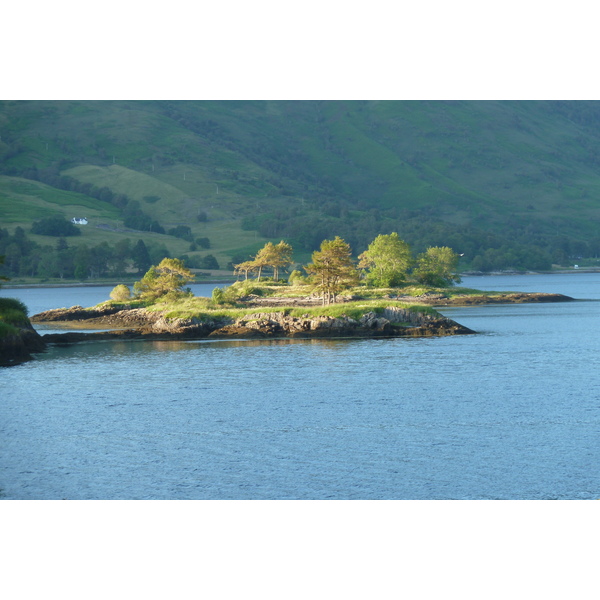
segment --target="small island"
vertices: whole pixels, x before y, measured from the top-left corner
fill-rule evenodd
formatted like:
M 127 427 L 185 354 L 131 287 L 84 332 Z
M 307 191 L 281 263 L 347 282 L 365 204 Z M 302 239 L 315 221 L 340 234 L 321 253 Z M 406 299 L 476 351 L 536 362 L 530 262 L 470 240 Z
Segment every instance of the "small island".
M 112 290 L 110 300 L 90 308 L 79 306 L 50 310 L 21 321 L 20 338 L 30 339 L 32 352 L 38 352 L 50 344 L 62 345 L 95 340 L 163 340 L 277 338 L 332 338 L 415 337 L 471 334 L 475 332 L 440 314 L 434 307 L 489 303 L 560 302 L 574 300 L 559 294 L 538 294 L 483 292 L 455 286 L 461 280 L 456 271 L 458 257 L 448 248 L 431 248 L 417 260 L 417 267 L 408 274 L 412 264 L 408 248 L 395 234 L 379 236 L 359 258 L 358 269 L 353 263 L 349 246 L 339 238 L 324 241 L 303 273 L 293 269 L 286 281 L 279 278 L 280 270 L 291 264 L 291 247 L 283 241 L 276 245 L 269 242 L 252 260 L 236 265 L 236 273 L 244 278 L 224 288 L 215 288 L 211 297 L 195 297 L 186 285 L 194 277 L 181 260 L 166 258 L 147 272 L 133 287 L 133 291 L 121 283 Z M 68 331 L 38 336 L 29 323 L 59 323 Z M 0 349 L 5 355 L 13 353 L 13 338 L 5 336 Z M 273 276 L 264 277 L 270 267 Z

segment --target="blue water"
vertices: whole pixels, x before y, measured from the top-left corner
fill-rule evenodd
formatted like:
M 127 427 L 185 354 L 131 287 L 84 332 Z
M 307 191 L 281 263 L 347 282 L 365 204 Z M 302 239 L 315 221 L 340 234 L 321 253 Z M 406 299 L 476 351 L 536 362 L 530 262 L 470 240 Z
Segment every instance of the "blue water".
M 496 305 L 440 309 L 446 315 L 475 330 L 479 335 L 421 339 L 146 342 L 106 342 L 53 349 L 22 366 L 0 370 L 0 487 L 3 498 L 36 499 L 600 499 L 600 427 L 599 324 L 600 274 L 466 277 L 462 285 L 484 289 L 561 292 L 581 300 L 564 304 Z M 77 299 L 78 290 L 69 289 L 70 303 L 61 302 L 65 289 L 44 290 L 47 305 L 91 304 Z

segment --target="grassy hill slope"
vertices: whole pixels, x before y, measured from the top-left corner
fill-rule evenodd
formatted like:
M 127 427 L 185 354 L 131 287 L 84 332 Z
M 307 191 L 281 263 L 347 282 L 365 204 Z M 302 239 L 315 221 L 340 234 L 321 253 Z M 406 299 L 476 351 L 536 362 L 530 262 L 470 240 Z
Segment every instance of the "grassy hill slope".
M 190 227 L 194 238 L 210 238 L 210 251 L 222 266 L 253 253 L 268 240 L 288 239 L 302 261 L 324 239 L 341 234 L 359 254 L 377 234 L 396 231 L 419 252 L 429 245 L 450 245 L 465 255 L 463 266 L 537 268 L 542 256 L 547 264 L 598 255 L 600 248 L 600 108 L 596 102 L 230 101 L 131 101 L 97 102 L 88 101 L 20 102 L 0 102 L 0 227 L 30 229 L 31 221 L 55 214 L 89 217 L 91 225 L 83 232 L 90 240 L 155 239 L 173 254 L 207 254 L 172 236 L 124 227 L 124 209 L 137 201 L 140 210 L 165 230 L 182 225 Z

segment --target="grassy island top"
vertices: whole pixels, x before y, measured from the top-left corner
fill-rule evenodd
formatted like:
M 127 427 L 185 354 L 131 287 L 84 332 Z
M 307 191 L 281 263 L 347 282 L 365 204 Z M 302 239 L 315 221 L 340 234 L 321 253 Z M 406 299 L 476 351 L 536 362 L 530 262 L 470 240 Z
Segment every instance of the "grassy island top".
M 292 317 L 319 316 L 359 318 L 367 312 L 379 313 L 389 306 L 434 315 L 440 314 L 431 305 L 461 304 L 472 299 L 500 300 L 511 296 L 510 292 L 488 292 L 462 287 L 444 288 L 410 285 L 400 288 L 377 288 L 358 286 L 347 289 L 343 296 L 338 296 L 335 303 L 323 305 L 320 297 L 311 295 L 309 287 L 304 284 L 268 281 L 257 282 L 248 280 L 237 282 L 225 288 L 218 288 L 217 299 L 184 294 L 173 297 L 168 295 L 152 300 L 139 298 L 115 299 L 102 303 L 98 307 L 144 308 L 148 311 L 161 313 L 166 319 L 196 319 L 202 321 L 224 319 L 238 319 L 257 312 L 281 312 Z

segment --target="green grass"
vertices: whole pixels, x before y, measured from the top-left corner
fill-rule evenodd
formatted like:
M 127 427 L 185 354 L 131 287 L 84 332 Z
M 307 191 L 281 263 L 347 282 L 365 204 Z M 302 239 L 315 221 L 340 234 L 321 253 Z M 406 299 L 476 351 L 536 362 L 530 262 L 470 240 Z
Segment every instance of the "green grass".
M 393 307 L 412 310 L 418 312 L 434 315 L 438 315 L 437 311 L 427 306 L 418 306 L 407 303 L 384 299 L 367 302 L 361 301 L 349 302 L 317 307 L 297 307 L 288 311 L 291 316 L 300 317 L 307 315 L 315 317 L 324 316 L 336 318 L 340 318 L 344 316 L 358 320 L 365 314 L 369 312 L 381 313 L 386 307 Z
M 27 317 L 28 311 L 27 306 L 21 301 L 15 298 L 0 297 L 0 316 L 6 311 L 13 310 L 22 313 Z
M 0 312 L 0 321 L 18 327 L 23 326 L 27 326 L 29 322 L 27 317 L 25 313 L 19 310 L 15 309 L 5 309 Z
M 36 181 L 0 175 L 0 227 L 6 227 L 12 231 L 18 226 L 22 227 L 31 239 L 42 245 L 55 245 L 56 237 L 32 235 L 29 231 L 33 222 L 45 217 L 62 216 L 67 219 L 84 216 L 88 218 L 89 225 L 79 227 L 82 235 L 68 240 L 69 245 L 75 246 L 85 244 L 92 247 L 106 241 L 111 246 L 128 237 L 134 245 L 140 238 L 147 243 L 163 245 L 175 256 L 184 254 L 204 256 L 209 253 L 214 255 L 224 270 L 232 255 L 241 250 L 253 254 L 264 245 L 264 240 L 257 240 L 256 233 L 240 230 L 241 219 L 220 217 L 205 223 L 197 222 L 198 205 L 187 199 L 184 193 L 165 184 L 161 187 L 150 184 L 140 186 L 140 198 L 143 209 L 166 227 L 187 223 L 192 229 L 194 237 L 209 237 L 212 248 L 189 252 L 189 242 L 171 236 L 145 232 L 125 230 L 116 207 L 79 193 L 64 191 Z M 120 167 L 109 168 L 104 171 L 97 167 L 80 167 L 95 173 L 115 171 L 116 177 L 125 180 L 124 188 L 117 186 L 113 191 L 130 190 L 131 181 L 143 180 L 144 176 Z M 158 196 L 165 191 L 172 194 L 151 205 L 143 201 L 143 196 Z M 82 178 L 100 187 L 113 185 L 112 179 Z M 179 195 L 178 202 L 171 201 Z M 213 210 L 212 217 L 219 216 Z M 153 212 L 154 206 L 161 209 Z
M 0 339 L 9 336 L 15 335 L 19 333 L 19 328 L 28 326 L 30 324 L 27 315 L 28 309 L 20 300 L 11 298 L 0 297 Z
M 415 305 L 409 303 L 382 298 L 371 300 L 364 300 L 340 303 L 326 306 L 317 306 L 287 307 L 283 306 L 247 307 L 237 306 L 231 307 L 215 305 L 209 298 L 194 297 L 172 302 L 158 302 L 145 308 L 151 312 L 159 312 L 169 319 L 197 319 L 203 321 L 233 320 L 240 319 L 252 314 L 271 313 L 282 313 L 295 317 L 313 317 L 326 316 L 336 318 L 346 316 L 357 320 L 365 314 L 372 311 L 380 314 L 387 307 L 396 307 L 434 315 L 438 315 L 437 311 L 429 306 Z
M 0 339 L 11 336 L 18 335 L 19 333 L 19 329 L 10 324 L 4 322 L 0 319 Z
M 99 202 L 82 194 L 60 190 L 41 183 L 14 177 L 0 176 L 0 217 L 2 225 L 13 224 L 23 226 L 28 229 L 32 221 L 51 216 L 64 216 L 70 219 L 74 216 L 86 216 L 101 220 L 115 220 L 118 216 L 118 210 L 113 206 Z

